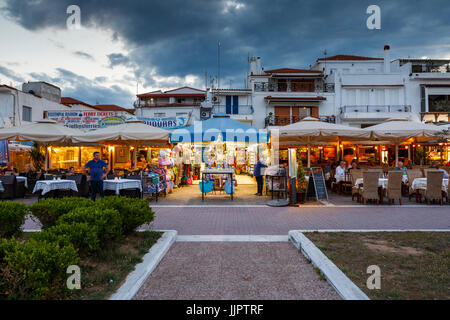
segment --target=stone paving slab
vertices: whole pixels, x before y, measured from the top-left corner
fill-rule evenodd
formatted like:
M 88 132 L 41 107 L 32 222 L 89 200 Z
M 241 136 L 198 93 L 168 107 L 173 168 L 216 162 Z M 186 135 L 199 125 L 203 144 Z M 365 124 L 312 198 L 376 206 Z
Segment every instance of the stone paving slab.
M 205 207 L 189 208 L 155 208 L 156 214 L 153 225 L 154 229 L 173 229 L 178 231 L 179 235 L 275 235 L 286 234 L 291 230 L 346 229 L 450 229 L 450 206 L 416 207 L 412 208 L 402 207 L 388 208 L 375 206 L 373 207 L 360 207 L 356 208 L 348 207 L 302 207 L 268 208 L 234 207 L 210 208 Z
M 176 300 L 180 299 L 195 300 L 264 300 L 269 299 L 290 300 L 341 299 L 335 291 L 326 281 L 321 279 L 312 266 L 296 248 L 287 242 L 277 243 L 256 242 L 251 243 L 243 242 L 176 242 L 171 248 L 135 296 L 134 300 Z

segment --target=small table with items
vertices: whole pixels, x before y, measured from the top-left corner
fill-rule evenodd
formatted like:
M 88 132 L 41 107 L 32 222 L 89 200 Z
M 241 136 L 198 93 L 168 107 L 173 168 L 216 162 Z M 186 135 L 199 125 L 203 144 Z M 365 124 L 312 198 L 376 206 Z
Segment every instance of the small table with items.
M 125 189 L 139 189 L 142 194 L 142 185 L 141 180 L 126 179 L 122 179 L 120 178 L 116 180 L 104 180 L 103 183 L 103 189 L 106 190 L 113 190 L 118 195 L 120 194 L 120 190 Z
M 201 171 L 202 175 L 202 179 L 201 186 L 204 188 L 206 180 L 204 175 L 216 174 L 225 175 L 229 175 L 230 179 L 227 183 L 231 183 L 230 190 L 230 196 L 232 201 L 233 201 L 234 189 L 234 182 L 233 177 L 234 173 L 234 169 L 205 169 Z M 204 201 L 205 194 L 206 194 L 205 190 L 201 188 L 202 194 L 202 201 Z
M 42 196 L 47 193 L 51 191 L 66 190 L 71 190 L 77 192 L 78 192 L 78 190 L 75 181 L 71 180 L 60 180 L 54 179 L 56 180 L 40 180 L 36 182 L 33 192 L 34 193 L 41 191 L 40 196 Z

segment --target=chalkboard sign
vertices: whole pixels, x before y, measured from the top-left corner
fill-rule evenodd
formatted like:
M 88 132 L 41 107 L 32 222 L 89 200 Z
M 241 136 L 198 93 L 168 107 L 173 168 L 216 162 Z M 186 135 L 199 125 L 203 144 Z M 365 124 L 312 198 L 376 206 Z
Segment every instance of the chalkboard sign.
M 325 182 L 322 170 L 321 168 L 311 168 L 307 190 L 307 195 L 305 195 L 309 198 L 315 196 L 317 200 L 328 200 L 328 196 Z

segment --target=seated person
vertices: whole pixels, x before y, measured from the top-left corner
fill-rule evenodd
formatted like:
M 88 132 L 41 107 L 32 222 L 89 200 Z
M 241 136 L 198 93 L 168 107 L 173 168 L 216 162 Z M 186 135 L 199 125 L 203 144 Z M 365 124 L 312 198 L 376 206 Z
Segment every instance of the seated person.
M 67 171 L 66 176 L 71 176 L 75 174 L 75 170 L 74 167 L 70 167 L 68 170 L 68 173 Z
M 399 161 L 397 166 L 394 169 L 394 171 L 402 171 L 403 173 L 403 175 L 407 175 L 407 167 L 404 166 L 402 161 Z
M 351 164 L 348 170 L 349 172 L 354 169 L 360 169 L 358 166 L 356 159 L 354 159 Z
M 345 178 L 346 167 L 346 163 L 345 161 L 341 161 L 339 166 L 336 169 L 335 177 L 336 181 L 343 181 Z
M 447 171 L 444 169 L 440 168 L 440 167 L 437 161 L 433 161 L 432 166 L 429 167 L 431 168 L 439 170 L 437 171 L 442 171 L 444 173 L 443 178 L 445 179 L 449 179 L 449 175 Z
M 18 175 L 18 173 L 17 169 L 12 166 L 11 162 L 8 162 L 7 165 L 7 167 L 2 170 L 2 174 L 5 175 Z
M 34 172 L 34 168 L 30 165 L 32 164 L 26 164 L 25 167 L 25 171 L 22 175 L 28 178 L 36 178 L 36 173 Z

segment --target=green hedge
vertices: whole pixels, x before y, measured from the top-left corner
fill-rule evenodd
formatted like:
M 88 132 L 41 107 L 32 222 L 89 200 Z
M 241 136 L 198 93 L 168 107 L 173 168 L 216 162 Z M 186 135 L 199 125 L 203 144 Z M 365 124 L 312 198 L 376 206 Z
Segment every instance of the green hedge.
M 66 281 L 67 277 L 66 270 L 69 265 L 77 264 L 80 256 L 87 256 L 100 250 L 106 245 L 135 231 L 140 225 L 150 223 L 154 218 L 154 213 L 146 200 L 112 196 L 96 202 L 82 198 L 47 199 L 38 202 L 29 207 L 31 211 L 41 222 L 44 230 L 35 234 L 26 242 L 15 240 L 0 239 L 0 299 L 62 299 L 67 296 Z M 0 207 L 1 220 L 0 231 L 7 236 L 13 236 L 18 234 L 28 212 L 26 205 L 14 202 L 1 202 Z
M 22 232 L 21 226 L 25 223 L 25 218 L 29 212 L 28 205 L 19 202 L 3 201 L 0 204 L 0 238 L 8 238 L 14 236 L 19 236 Z
M 144 224 L 148 224 L 154 220 L 154 214 L 153 210 L 149 206 L 148 201 L 143 199 L 130 198 L 117 196 L 110 196 L 102 199 L 96 202 L 95 206 L 102 209 L 107 208 L 111 208 L 115 209 L 119 212 L 122 219 L 122 231 L 124 235 L 132 234 L 136 229 L 138 227 Z
M 81 223 L 71 223 L 73 224 L 64 223 L 58 224 L 43 231 L 35 233 L 32 238 L 40 241 L 55 242 L 62 246 L 67 246 L 72 244 L 79 254 L 83 256 L 96 251 L 100 248 L 99 236 L 97 227 L 92 226 L 85 222 Z
M 68 266 L 77 264 L 79 259 L 73 245 L 61 247 L 56 242 L 38 241 L 31 239 L 23 244 L 13 238 L 12 240 L 3 240 L 0 245 L 2 254 L 1 262 L 0 287 L 2 294 L 8 299 L 59 299 L 65 297 L 68 292 L 66 285 L 66 280 L 68 276 L 66 273 Z
M 44 199 L 31 205 L 30 209 L 33 215 L 37 217 L 42 224 L 44 229 L 48 228 L 55 225 L 58 218 L 65 214 L 66 214 L 75 209 L 79 208 L 90 207 L 94 205 L 94 202 L 88 199 L 83 198 L 71 197 L 59 199 Z
M 78 208 L 62 216 L 57 221 L 57 225 L 61 224 L 86 223 L 92 227 L 95 228 L 101 244 L 122 237 L 122 222 L 120 214 L 117 210 L 107 208 L 103 209 L 96 207 L 90 207 L 88 208 Z

